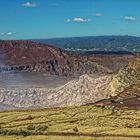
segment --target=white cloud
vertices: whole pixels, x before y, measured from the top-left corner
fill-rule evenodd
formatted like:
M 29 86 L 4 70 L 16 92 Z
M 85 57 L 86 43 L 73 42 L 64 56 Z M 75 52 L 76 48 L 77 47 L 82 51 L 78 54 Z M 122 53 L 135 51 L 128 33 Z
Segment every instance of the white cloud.
M 71 19 L 67 19 L 67 20 L 64 21 L 68 23 L 71 22 Z
M 34 8 L 38 6 L 38 4 L 30 2 L 25 2 L 27 3 L 22 4 L 22 6 L 30 8 Z
M 95 16 L 100 17 L 104 15 L 101 13 L 96 13 Z
M 69 18 L 64 21 L 67 23 L 73 22 L 80 23 L 85 23 L 92 22 L 94 20 L 87 18 L 76 17 L 72 19 Z
M 124 16 L 124 20 L 129 21 L 135 21 L 136 19 L 136 17 L 132 16 Z
M 5 33 L 8 35 L 12 35 L 14 33 L 10 32 Z
M 86 19 L 78 17 L 74 17 L 76 18 L 73 18 L 73 22 L 82 23 L 87 23 L 92 21 L 92 19 Z
M 0 35 L 3 36 L 10 36 L 14 34 L 11 32 L 1 32 Z

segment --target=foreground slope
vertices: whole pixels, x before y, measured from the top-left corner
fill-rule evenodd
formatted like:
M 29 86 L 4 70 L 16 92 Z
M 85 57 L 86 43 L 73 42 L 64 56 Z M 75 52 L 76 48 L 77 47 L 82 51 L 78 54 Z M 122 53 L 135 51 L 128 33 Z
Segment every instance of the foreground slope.
M 78 139 L 87 140 L 136 140 L 140 139 L 140 123 L 139 125 L 140 117 L 140 111 L 130 110 L 117 110 L 113 111 L 112 109 L 99 108 L 92 106 L 83 106 L 79 107 L 73 107 L 54 109 L 40 110 L 20 111 L 4 112 L 0 112 L 0 127 L 1 125 L 0 134 L 0 140 L 14 140 L 18 139 L 23 140 L 66 140 L 66 139 L 71 140 L 80 140 Z

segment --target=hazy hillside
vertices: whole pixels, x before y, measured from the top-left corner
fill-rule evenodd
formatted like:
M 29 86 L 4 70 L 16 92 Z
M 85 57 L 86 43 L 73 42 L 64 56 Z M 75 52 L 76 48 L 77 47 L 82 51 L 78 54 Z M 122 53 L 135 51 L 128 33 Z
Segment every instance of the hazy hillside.
M 64 38 L 47 39 L 33 40 L 38 42 L 51 44 L 57 46 L 61 48 L 68 49 L 90 49 L 92 51 L 123 51 L 134 52 L 132 51 L 140 52 L 140 37 L 126 36 L 95 36 L 91 37 L 82 37 Z

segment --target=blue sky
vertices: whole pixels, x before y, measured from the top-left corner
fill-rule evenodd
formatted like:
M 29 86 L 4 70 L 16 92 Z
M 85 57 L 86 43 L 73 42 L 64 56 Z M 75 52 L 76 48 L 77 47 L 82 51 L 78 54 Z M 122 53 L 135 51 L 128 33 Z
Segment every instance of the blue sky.
M 140 0 L 30 0 L 0 0 L 0 39 L 41 39 L 61 37 L 89 36 L 104 35 L 127 35 L 140 36 Z

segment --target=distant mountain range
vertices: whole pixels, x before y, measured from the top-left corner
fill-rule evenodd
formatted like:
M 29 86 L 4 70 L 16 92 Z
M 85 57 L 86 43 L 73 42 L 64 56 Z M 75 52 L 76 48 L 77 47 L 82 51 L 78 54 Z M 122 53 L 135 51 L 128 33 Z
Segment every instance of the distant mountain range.
M 81 37 L 63 38 L 45 39 L 37 39 L 31 40 L 37 42 L 50 44 L 61 48 L 66 50 L 81 51 L 111 51 L 115 52 L 119 51 L 124 52 L 140 52 L 140 37 L 128 36 L 92 36 L 88 37 Z

